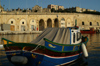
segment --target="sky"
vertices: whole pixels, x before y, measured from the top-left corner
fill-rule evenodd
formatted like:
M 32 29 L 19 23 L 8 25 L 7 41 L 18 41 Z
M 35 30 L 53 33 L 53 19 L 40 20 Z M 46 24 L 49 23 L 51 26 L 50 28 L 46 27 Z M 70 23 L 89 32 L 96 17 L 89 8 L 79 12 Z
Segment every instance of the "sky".
M 47 8 L 47 5 L 53 4 L 56 5 L 61 5 L 65 7 L 63 8 L 69 8 L 79 6 L 77 7 L 83 8 L 95 10 L 100 12 L 100 0 L 1 0 L 1 4 L 4 8 L 6 11 L 7 7 L 9 9 L 15 9 L 19 8 L 23 9 L 24 7 L 24 9 L 29 8 L 33 9 L 31 8 L 34 7 L 36 5 L 38 5 L 42 7 L 43 8 Z

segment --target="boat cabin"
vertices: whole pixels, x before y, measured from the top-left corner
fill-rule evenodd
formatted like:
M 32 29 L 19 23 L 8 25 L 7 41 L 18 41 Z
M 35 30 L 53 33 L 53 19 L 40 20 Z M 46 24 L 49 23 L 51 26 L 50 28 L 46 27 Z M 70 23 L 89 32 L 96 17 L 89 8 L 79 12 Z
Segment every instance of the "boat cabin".
M 81 43 L 82 39 L 82 37 L 79 29 L 71 29 L 71 43 L 69 44 L 76 44 Z

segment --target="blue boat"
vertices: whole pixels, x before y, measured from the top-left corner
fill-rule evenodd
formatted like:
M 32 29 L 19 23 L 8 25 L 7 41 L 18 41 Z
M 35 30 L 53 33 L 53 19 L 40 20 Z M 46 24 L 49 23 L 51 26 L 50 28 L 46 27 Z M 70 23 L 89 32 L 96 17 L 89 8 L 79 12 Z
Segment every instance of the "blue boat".
M 9 40 L 5 38 L 2 38 L 3 42 L 4 40 L 4 45 L 2 46 L 4 46 L 7 57 L 10 62 L 17 66 L 61 66 L 66 65 L 75 61 L 79 58 L 83 56 L 84 54 L 84 57 L 88 57 L 88 53 L 86 47 L 87 41 L 88 43 L 88 38 L 86 36 L 84 37 L 81 35 L 80 30 L 80 29 L 76 27 L 71 27 L 73 28 L 69 27 L 71 28 L 48 28 L 43 31 L 36 39 L 29 43 L 17 43 Z

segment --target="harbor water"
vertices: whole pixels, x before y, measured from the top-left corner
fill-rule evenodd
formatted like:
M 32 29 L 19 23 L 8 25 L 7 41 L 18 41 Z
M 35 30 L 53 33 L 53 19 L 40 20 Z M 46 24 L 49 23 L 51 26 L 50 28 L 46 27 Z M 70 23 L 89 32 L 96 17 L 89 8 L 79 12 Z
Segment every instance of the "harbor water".
M 89 57 L 87 59 L 83 58 L 78 59 L 78 60 L 73 63 L 72 63 L 67 66 L 100 66 L 100 34 L 83 34 L 83 36 L 87 36 L 88 35 L 89 40 L 87 44 L 87 48 L 89 55 Z M 39 34 L 21 34 L 19 35 L 0 35 L 0 44 L 2 44 L 1 38 L 5 38 L 15 42 L 21 42 L 28 43 L 35 39 Z M 9 62 L 5 54 L 5 53 L 4 49 L 0 49 L 0 66 L 15 66 L 13 64 Z

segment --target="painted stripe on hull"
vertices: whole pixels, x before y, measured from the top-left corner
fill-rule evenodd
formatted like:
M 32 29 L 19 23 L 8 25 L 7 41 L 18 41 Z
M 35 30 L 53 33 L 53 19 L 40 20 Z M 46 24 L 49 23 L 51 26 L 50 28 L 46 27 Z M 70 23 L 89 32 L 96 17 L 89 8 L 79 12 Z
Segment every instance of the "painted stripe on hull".
M 74 55 L 64 56 L 60 57 L 50 56 L 48 55 L 35 52 L 31 52 L 23 50 L 25 51 L 22 52 L 26 52 L 33 53 L 46 56 L 50 58 L 63 58 L 75 56 L 81 54 L 82 54 L 82 52 Z M 7 53 L 10 52 L 17 52 L 15 51 L 6 51 Z M 20 52 L 22 50 L 17 50 Z
M 29 56 L 29 58 L 28 59 L 30 59 L 29 63 L 28 64 L 32 63 L 33 64 L 38 62 L 35 62 L 33 63 L 34 60 L 37 60 L 37 58 L 34 59 L 32 57 L 30 57 L 32 54 L 38 55 L 38 60 L 39 58 L 43 57 L 41 63 L 39 66 L 54 66 L 56 65 L 59 66 L 59 65 L 65 65 L 65 64 L 69 64 L 69 63 L 73 62 L 79 58 L 80 55 L 82 55 L 82 53 L 79 54 L 71 55 L 70 56 L 64 56 L 64 57 L 54 57 L 54 56 L 50 56 L 45 54 L 37 53 L 37 52 L 27 52 L 27 51 L 23 51 L 23 52 L 26 52 L 24 53 L 24 56 L 28 57 Z M 8 54 L 11 53 L 11 52 L 18 53 L 16 51 L 7 51 Z M 33 65 L 33 66 L 36 66 L 36 65 Z M 9 55 L 8 55 L 9 56 Z
M 66 58 L 67 57 L 68 58 L 74 56 L 79 55 L 79 52 L 78 54 L 66 56 L 58 57 L 50 56 L 45 54 L 41 54 L 36 52 L 33 52 L 36 54 L 43 55 L 50 58 L 56 58 L 57 59 L 62 58 Z M 81 55 L 82 53 L 83 52 L 80 53 Z
M 45 55 L 43 59 L 47 61 L 42 61 L 41 65 L 39 66 L 46 66 L 42 64 L 47 64 L 49 66 L 54 65 L 52 64 L 57 65 L 61 65 L 70 63 L 79 58 L 79 55 L 74 55 L 76 56 L 62 58 L 51 58 L 46 56 Z M 82 55 L 82 54 L 81 53 L 81 55 Z M 49 61 L 49 62 L 48 63 L 48 61 Z

